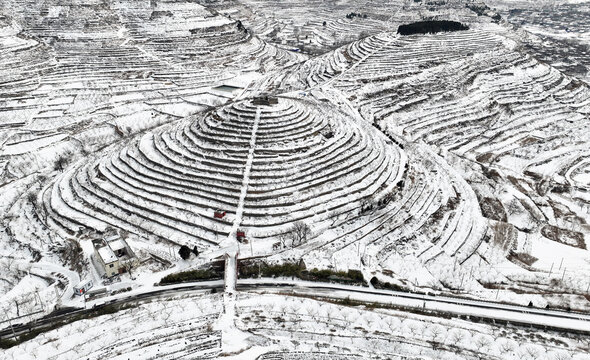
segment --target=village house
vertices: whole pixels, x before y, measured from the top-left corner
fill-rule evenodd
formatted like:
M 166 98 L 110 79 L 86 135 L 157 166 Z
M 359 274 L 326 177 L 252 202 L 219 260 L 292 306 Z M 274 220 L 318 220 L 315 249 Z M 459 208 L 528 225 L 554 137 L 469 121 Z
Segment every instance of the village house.
M 132 268 L 138 265 L 139 262 L 136 256 L 125 240 L 118 235 L 114 235 L 103 239 L 93 241 L 96 259 L 99 266 L 98 271 L 108 278 L 127 272 Z

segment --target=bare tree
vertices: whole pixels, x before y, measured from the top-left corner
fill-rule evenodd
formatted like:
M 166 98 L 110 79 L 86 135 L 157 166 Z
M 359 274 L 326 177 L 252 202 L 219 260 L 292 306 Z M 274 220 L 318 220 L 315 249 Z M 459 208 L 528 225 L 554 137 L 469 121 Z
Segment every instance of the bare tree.
M 28 203 L 32 204 L 33 207 L 36 208 L 37 200 L 37 194 L 33 191 L 31 191 L 26 194 L 26 198 Z
M 296 221 L 293 225 L 290 231 L 289 235 L 291 239 L 293 247 L 298 246 L 306 242 L 311 234 L 311 229 L 308 225 L 301 221 Z
M 279 236 L 279 240 L 282 248 L 286 248 L 290 246 L 289 245 L 290 236 L 285 235 L 287 234 L 283 234 Z
M 539 349 L 538 349 L 535 347 L 531 346 L 527 346 L 525 350 L 526 350 L 526 352 L 529 356 L 529 357 L 533 359 L 537 359 L 539 357 L 540 353 Z
M 457 344 L 461 343 L 464 339 L 465 338 L 465 334 L 464 332 L 460 330 L 455 330 L 457 331 L 453 331 L 453 332 L 450 339 L 452 344 Z
M 481 349 L 488 347 L 491 343 L 491 341 L 487 336 L 481 335 L 483 336 L 480 336 L 475 339 L 475 343 L 478 348 Z
M 441 326 L 435 325 L 430 328 L 430 336 L 432 340 L 433 346 L 435 348 L 437 343 L 438 343 L 442 334 L 444 330 Z
M 553 355 L 553 359 L 556 360 L 564 360 L 571 359 L 571 355 L 569 353 L 565 352 L 557 352 Z
M 3 279 L 3 280 L 7 282 L 11 285 L 14 286 L 14 285 L 13 281 L 9 280 L 9 278 L 13 277 L 14 273 L 12 272 L 16 270 L 15 258 L 9 255 L 4 257 L 0 260 L 0 269 L 2 269 Z
M 514 351 L 515 347 L 513 342 L 512 344 L 512 342 L 508 340 L 500 344 L 499 348 L 501 353 L 503 354 L 507 354 Z
M 131 271 L 132 270 L 134 266 L 133 261 L 129 260 L 122 263 L 122 264 L 124 268 L 129 274 L 132 279 L 133 279 L 133 277 Z
M 416 335 L 419 333 L 422 327 L 418 324 L 414 322 L 411 322 L 408 326 L 408 328 L 412 334 L 413 335 L 415 336 Z
M 68 164 L 71 160 L 72 156 L 72 154 L 68 153 L 63 154 L 59 155 L 54 164 L 54 170 L 63 172 L 64 169 Z

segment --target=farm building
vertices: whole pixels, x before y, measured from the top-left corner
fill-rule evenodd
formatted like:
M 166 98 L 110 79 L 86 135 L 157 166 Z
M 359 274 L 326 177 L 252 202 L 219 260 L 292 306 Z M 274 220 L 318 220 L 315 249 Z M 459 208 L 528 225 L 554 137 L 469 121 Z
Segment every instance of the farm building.
M 134 253 L 124 239 L 117 235 L 93 242 L 94 246 L 95 254 L 99 268 L 97 270 L 106 277 L 112 277 L 119 274 L 127 272 L 129 269 L 138 265 L 138 260 Z
M 92 280 L 85 280 L 76 285 L 73 289 L 74 295 L 83 295 L 88 292 L 88 290 L 92 288 L 93 284 Z

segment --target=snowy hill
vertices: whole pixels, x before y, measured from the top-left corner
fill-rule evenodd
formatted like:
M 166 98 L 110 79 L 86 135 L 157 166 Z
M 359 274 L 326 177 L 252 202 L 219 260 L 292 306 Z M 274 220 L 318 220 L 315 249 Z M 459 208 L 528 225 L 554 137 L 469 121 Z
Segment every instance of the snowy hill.
M 12 358 L 167 358 L 322 359 L 326 358 L 497 359 L 581 359 L 588 351 L 590 290 L 590 88 L 586 81 L 588 5 L 584 2 L 470 1 L 412 1 L 120 0 L 8 0 L 0 5 L 0 306 L 3 312 L 0 340 Z M 310 283 L 339 284 L 341 288 L 316 288 Z M 538 313 L 527 320 L 531 307 Z

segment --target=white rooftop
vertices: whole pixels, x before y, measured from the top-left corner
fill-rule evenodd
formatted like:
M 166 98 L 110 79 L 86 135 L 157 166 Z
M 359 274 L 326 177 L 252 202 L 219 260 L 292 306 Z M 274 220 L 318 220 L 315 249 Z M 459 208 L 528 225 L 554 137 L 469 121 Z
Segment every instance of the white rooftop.
M 123 239 L 118 239 L 108 243 L 111 249 L 114 251 L 127 248 L 126 247 L 126 245 Z
M 99 256 L 100 256 L 105 264 L 108 264 L 117 261 L 118 259 L 113 250 L 107 246 L 98 249 Z
M 74 288 L 82 288 L 84 287 L 92 281 L 89 279 L 85 279 L 87 280 L 82 281 L 75 286 Z

